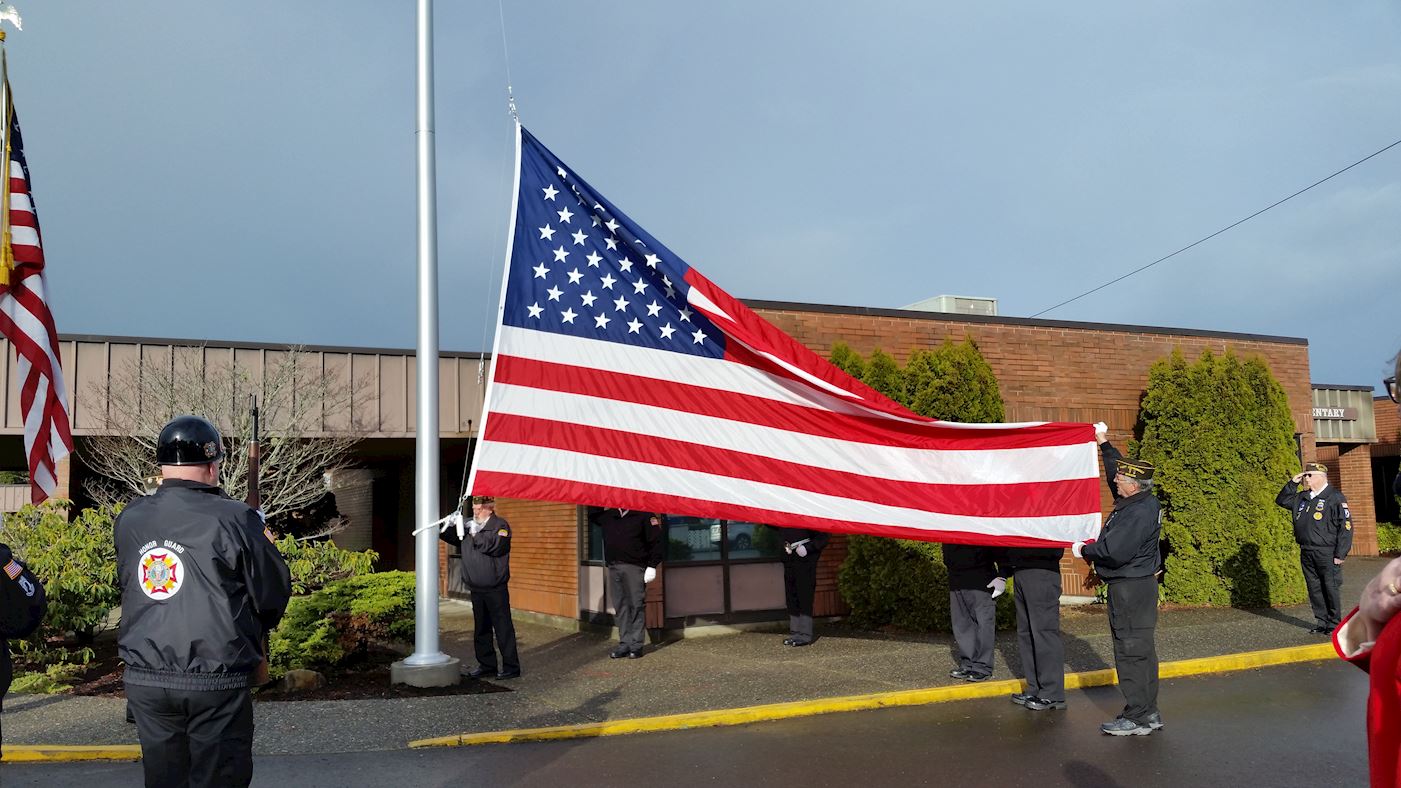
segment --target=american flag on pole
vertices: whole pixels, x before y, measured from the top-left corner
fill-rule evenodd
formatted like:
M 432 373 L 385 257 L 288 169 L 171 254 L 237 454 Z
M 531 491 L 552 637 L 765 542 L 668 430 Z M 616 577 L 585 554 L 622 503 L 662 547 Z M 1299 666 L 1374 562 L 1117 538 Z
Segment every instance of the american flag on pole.
M 3 84 L 4 144 L 8 154 L 3 163 L 3 192 L 4 210 L 0 212 L 0 304 L 0 332 L 15 347 L 25 450 L 28 461 L 32 501 L 37 504 L 54 494 L 57 485 L 56 468 L 59 461 L 73 450 L 67 399 L 58 352 L 58 342 L 54 319 L 47 303 L 41 235 L 31 193 L 29 173 L 24 155 L 20 126 L 14 110 L 7 74 Z
M 518 138 L 518 181 L 486 413 L 469 484 L 472 493 L 577 503 L 933 541 L 1046 547 L 1095 538 L 1101 526 L 1098 469 L 1092 425 L 1063 423 L 957 424 L 920 417 L 845 374 L 721 290 L 633 222 L 522 128 Z M 774 267 L 801 275 L 801 260 L 781 260 Z M 723 233 L 723 212 L 702 220 Z

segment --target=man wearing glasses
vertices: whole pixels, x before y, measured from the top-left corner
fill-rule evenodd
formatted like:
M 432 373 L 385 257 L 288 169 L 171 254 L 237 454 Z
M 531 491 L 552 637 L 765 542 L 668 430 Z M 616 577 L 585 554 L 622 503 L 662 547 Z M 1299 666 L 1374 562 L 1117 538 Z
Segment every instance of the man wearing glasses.
M 1341 567 L 1352 543 L 1352 527 L 1347 500 L 1341 491 L 1328 485 L 1326 466 L 1315 461 L 1305 465 L 1305 470 L 1286 483 L 1276 499 L 1276 503 L 1291 511 L 1295 538 L 1300 547 L 1302 567 L 1312 609 L 1318 624 L 1309 631 L 1315 634 L 1330 634 L 1341 620 Z

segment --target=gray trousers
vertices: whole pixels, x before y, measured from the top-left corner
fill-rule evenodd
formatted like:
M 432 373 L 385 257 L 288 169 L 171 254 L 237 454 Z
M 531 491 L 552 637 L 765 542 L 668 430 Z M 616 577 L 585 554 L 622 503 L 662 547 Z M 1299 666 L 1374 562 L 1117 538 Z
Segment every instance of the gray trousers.
M 645 634 L 645 600 L 646 586 L 643 581 L 644 567 L 626 563 L 614 563 L 607 566 L 610 590 L 615 610 L 615 620 L 619 633 L 619 644 L 631 650 L 640 650 L 644 644 Z
M 1116 668 L 1120 687 L 1126 701 L 1122 717 L 1143 724 L 1151 714 L 1157 712 L 1158 680 L 1158 663 L 1154 635 L 1158 614 L 1157 582 L 1154 576 L 1113 581 L 1108 584 L 1108 602 Z
M 996 604 L 988 590 L 978 589 L 950 589 L 950 608 L 953 632 L 958 651 L 960 669 L 972 673 L 984 675 L 993 673 L 996 614 Z
M 1064 701 L 1064 647 L 1059 623 L 1060 617 L 1059 600 L 1061 589 L 1059 572 L 1053 569 L 1016 569 L 1013 578 L 1020 658 L 1028 694 L 1047 700 Z

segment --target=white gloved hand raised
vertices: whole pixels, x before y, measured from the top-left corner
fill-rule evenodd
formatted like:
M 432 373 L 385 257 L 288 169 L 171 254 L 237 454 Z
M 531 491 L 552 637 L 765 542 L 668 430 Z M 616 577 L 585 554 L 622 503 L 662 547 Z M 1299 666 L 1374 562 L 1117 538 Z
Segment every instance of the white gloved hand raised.
M 469 530 L 470 534 L 474 536 L 482 530 L 485 526 L 485 522 L 479 522 L 474 519 L 470 522 Z
M 449 527 L 455 527 L 457 532 L 458 539 L 461 540 L 465 539 L 465 525 L 463 517 L 460 511 L 456 511 L 441 520 L 440 533 L 446 532 Z
M 1072 544 L 1072 552 L 1075 558 L 1083 558 L 1082 552 L 1086 543 L 1082 541 L 1077 541 Z
M 991 596 L 991 598 L 995 599 L 1006 591 L 1006 580 L 1001 577 L 996 577 L 988 583 L 986 587 L 993 589 Z
M 807 553 L 806 545 L 800 543 L 795 546 L 794 551 L 800 557 L 806 557 Z
M 656 579 L 657 572 L 655 567 L 647 567 L 644 571 L 643 575 L 644 585 L 651 582 Z
M 1093 424 L 1097 443 L 1103 443 L 1107 441 L 1107 432 L 1108 428 L 1106 423 L 1101 421 Z

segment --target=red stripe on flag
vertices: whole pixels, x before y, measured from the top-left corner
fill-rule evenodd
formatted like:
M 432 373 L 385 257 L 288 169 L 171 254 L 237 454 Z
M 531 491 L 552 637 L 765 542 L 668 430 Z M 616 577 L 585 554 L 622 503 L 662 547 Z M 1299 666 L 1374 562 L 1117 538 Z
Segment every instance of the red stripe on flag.
M 495 363 L 493 379 L 498 383 L 605 398 L 853 442 L 927 450 L 971 450 L 1044 448 L 1090 442 L 1094 429 L 1088 425 L 1055 423 L 1025 427 L 980 429 L 952 427 L 935 422 L 916 424 L 877 417 L 851 416 L 753 396 L 653 378 L 503 355 Z
M 815 518 L 743 505 L 723 504 L 724 515 L 716 514 L 721 505 L 710 501 L 632 489 L 560 480 L 554 478 L 479 470 L 472 490 L 473 494 L 637 509 L 667 514 L 706 517 L 722 516 L 726 519 L 751 521 L 759 524 L 808 528 L 836 533 L 868 535 L 936 542 L 1016 547 L 1041 547 L 1064 548 L 1069 543 L 1011 535 L 993 535 L 956 531 L 926 530 L 856 522 L 835 518 Z
M 810 491 L 844 498 L 944 514 L 986 517 L 1036 517 L 1099 513 L 1100 503 L 1097 478 L 1050 482 L 974 485 L 933 484 L 893 480 L 822 468 L 699 444 L 497 412 L 488 424 L 484 440 L 543 447 L 705 473 L 725 477 Z

